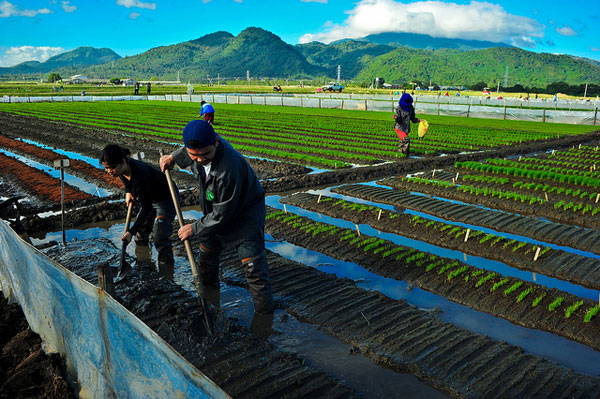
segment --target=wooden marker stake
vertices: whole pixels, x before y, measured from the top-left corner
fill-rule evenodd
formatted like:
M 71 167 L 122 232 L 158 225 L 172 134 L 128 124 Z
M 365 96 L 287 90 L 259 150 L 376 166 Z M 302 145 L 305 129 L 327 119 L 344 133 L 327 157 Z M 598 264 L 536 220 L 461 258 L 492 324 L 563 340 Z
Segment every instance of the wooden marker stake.
M 544 192 L 546 202 L 547 201 L 548 202 L 549 201 L 548 197 L 547 192 Z
M 321 203 L 320 202 L 322 195 L 323 194 L 319 194 L 319 195 L 317 203 Z
M 380 220 L 382 212 L 382 209 L 379 209 L 378 217 L 377 220 Z
M 533 274 L 533 281 L 536 281 L 536 275 L 534 271 Z
M 287 205 L 283 204 L 285 214 L 286 213 L 287 215 L 287 211 L 286 206 Z
M 541 247 L 538 246 L 534 256 L 533 261 L 537 261 L 538 258 L 541 251 Z
M 468 242 L 466 241 L 468 240 L 471 229 L 469 228 L 468 228 L 465 235 L 464 242 Z
M 361 235 L 360 232 L 358 224 L 356 224 L 356 229 L 359 237 Z

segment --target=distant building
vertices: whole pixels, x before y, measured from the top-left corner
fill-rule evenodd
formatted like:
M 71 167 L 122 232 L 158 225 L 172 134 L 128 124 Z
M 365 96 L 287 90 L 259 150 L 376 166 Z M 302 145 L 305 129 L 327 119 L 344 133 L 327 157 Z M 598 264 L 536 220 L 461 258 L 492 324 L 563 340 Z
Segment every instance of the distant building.
M 121 80 L 121 84 L 124 86 L 134 86 L 137 82 L 137 80 L 127 78 L 129 79 L 125 79 Z
M 79 75 L 74 75 L 69 78 L 63 79 L 64 84 L 65 83 L 76 84 L 89 83 L 90 81 L 86 76 L 78 74 Z

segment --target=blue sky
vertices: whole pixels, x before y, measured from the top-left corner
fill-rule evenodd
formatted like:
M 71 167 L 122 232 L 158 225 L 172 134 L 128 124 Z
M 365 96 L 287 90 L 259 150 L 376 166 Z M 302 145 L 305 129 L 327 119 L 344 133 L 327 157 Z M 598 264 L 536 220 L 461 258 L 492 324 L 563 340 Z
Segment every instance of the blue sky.
M 27 60 L 45 61 L 49 57 L 81 46 L 108 47 L 122 56 L 139 54 L 154 47 L 179 43 L 221 30 L 236 35 L 249 26 L 260 27 L 277 35 L 290 45 L 316 40 L 326 43 L 343 38 L 357 38 L 372 34 L 391 31 L 429 34 L 438 37 L 502 41 L 534 52 L 563 53 L 600 60 L 600 2 L 593 0 L 556 1 L 552 0 L 468 1 L 325 0 L 42 0 L 0 0 L 0 66 L 11 66 Z

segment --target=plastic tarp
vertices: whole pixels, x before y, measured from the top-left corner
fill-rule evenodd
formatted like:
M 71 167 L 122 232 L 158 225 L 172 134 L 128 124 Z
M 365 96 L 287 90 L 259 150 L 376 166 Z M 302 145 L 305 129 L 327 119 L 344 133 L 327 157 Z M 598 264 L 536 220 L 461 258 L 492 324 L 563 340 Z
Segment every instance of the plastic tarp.
M 599 100 L 571 100 L 559 99 L 556 103 L 540 99 L 502 99 L 477 96 L 452 96 L 416 95 L 414 104 L 417 113 L 426 114 L 534 121 L 574 124 L 600 125 L 600 117 L 596 109 L 600 104 Z M 103 97 L 97 96 L 33 97 L 1 97 L 0 102 L 82 101 L 141 100 L 153 100 L 187 102 L 196 102 L 205 101 L 213 103 L 243 104 L 321 108 L 394 112 L 400 95 L 380 95 L 340 93 L 303 94 L 271 93 L 258 94 L 246 93 L 220 94 L 168 95 Z M 555 105 L 562 110 L 555 110 Z
M 136 317 L 106 293 L 72 273 L 18 237 L 5 221 L 0 221 L 0 287 L 6 297 L 19 303 L 32 329 L 43 338 L 45 352 L 58 352 L 65 357 L 69 375 L 75 378 L 80 389 L 77 394 L 82 398 L 229 398 L 229 396 L 180 355 Z

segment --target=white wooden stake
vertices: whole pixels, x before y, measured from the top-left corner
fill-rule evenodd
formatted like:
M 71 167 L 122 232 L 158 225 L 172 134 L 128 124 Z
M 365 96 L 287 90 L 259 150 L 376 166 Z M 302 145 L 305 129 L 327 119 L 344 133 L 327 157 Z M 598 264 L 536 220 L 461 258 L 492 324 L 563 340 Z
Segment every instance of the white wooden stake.
M 436 170 L 434 169 L 433 168 L 432 177 L 433 178 L 434 178 Z
M 600 198 L 600 193 L 598 193 L 595 200 L 595 203 L 599 203 L 598 202 Z
M 553 156 L 555 154 L 555 150 L 553 148 L 552 153 Z
M 548 197 L 547 192 L 544 192 L 546 202 L 550 201 L 549 200 Z
M 521 156 L 519 156 L 518 161 L 521 161 Z
M 468 228 L 465 235 L 464 242 L 468 242 L 466 241 L 468 240 L 471 229 L 469 228 Z
M 455 185 L 455 180 L 453 177 L 452 182 L 452 184 Z
M 535 254 L 534 257 L 533 261 L 537 261 L 538 258 L 541 250 L 541 247 L 538 246 Z
M 286 206 L 287 205 L 283 204 L 285 214 L 286 213 L 287 215 L 287 211 Z
M 581 149 L 581 145 L 580 143 L 578 149 Z
M 319 195 L 317 203 L 321 203 L 320 202 L 322 195 L 323 194 L 319 194 Z
M 380 207 L 377 220 L 381 220 L 380 219 L 382 213 L 382 210 Z
M 455 179 L 457 182 L 459 175 L 459 173 L 457 172 Z

